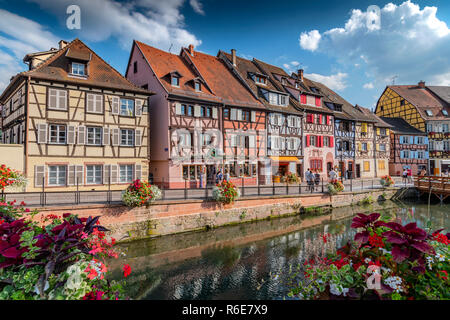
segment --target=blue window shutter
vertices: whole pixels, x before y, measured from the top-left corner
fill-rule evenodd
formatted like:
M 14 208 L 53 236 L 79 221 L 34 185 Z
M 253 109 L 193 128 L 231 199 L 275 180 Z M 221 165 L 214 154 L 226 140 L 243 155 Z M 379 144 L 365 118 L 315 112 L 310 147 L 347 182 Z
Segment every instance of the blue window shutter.
M 420 137 L 416 136 L 412 138 L 414 138 L 414 144 L 418 144 L 418 138 Z
M 414 136 L 410 136 L 410 144 L 414 144 L 415 143 L 414 138 Z
M 425 159 L 429 159 L 429 151 L 425 151 Z
M 427 146 L 429 144 L 428 137 L 425 137 L 424 142 Z
M 403 151 L 400 151 L 400 157 L 402 160 L 403 156 Z

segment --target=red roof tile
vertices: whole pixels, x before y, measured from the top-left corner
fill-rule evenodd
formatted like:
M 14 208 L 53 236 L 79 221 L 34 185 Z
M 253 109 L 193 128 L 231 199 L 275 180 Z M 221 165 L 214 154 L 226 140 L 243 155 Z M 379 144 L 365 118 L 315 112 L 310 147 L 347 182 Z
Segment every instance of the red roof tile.
M 245 106 L 261 108 L 263 107 L 259 101 L 234 77 L 221 60 L 217 57 L 195 51 L 193 56 L 190 55 L 188 49 L 183 48 L 178 56 L 155 48 L 140 42 L 136 41 L 137 44 L 149 63 L 158 78 L 164 87 L 169 93 L 181 95 L 186 95 L 192 98 L 206 99 L 227 104 L 228 105 Z M 180 79 L 180 88 L 173 87 L 170 82 L 170 78 L 168 74 L 174 71 L 179 72 L 182 76 Z M 197 92 L 194 87 L 193 80 L 200 77 L 207 84 L 202 86 L 202 92 Z

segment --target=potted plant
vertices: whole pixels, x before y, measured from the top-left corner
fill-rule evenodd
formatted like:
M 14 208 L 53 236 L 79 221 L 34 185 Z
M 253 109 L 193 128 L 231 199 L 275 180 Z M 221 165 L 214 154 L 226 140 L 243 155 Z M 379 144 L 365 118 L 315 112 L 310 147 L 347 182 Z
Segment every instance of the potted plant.
M 22 187 L 26 186 L 27 182 L 27 180 L 19 171 L 11 169 L 4 164 L 0 166 L 0 189 L 2 190 L 9 186 L 16 187 Z
M 327 186 L 328 192 L 332 195 L 334 195 L 338 193 L 343 191 L 345 188 L 344 186 L 339 180 L 335 179 L 333 180 L 331 180 L 329 184 Z
M 382 187 L 388 187 L 395 184 L 394 183 L 394 182 L 392 178 L 388 175 L 385 175 L 387 176 L 384 176 L 380 179 L 380 183 Z
M 133 181 L 122 194 L 122 200 L 125 205 L 131 207 L 138 207 L 150 204 L 156 200 L 161 198 L 161 190 L 157 186 L 149 184 L 147 181 L 142 181 L 138 179 Z
M 225 204 L 230 204 L 240 197 L 240 190 L 231 182 L 224 180 L 222 182 L 216 185 L 213 189 L 213 197 L 215 201 Z

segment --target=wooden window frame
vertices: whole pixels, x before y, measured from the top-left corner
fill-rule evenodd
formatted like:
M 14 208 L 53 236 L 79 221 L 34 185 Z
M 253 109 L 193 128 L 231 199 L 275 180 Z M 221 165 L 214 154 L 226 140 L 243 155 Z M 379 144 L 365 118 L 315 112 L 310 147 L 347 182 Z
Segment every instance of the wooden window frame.
M 133 163 L 118 163 L 118 172 L 117 174 L 118 184 L 127 184 L 132 183 L 135 173 L 134 174 L 135 168 L 135 164 Z M 131 172 L 132 172 L 130 181 L 124 181 L 126 182 L 121 181 L 121 167 L 123 166 L 127 166 L 125 167 L 131 166 Z M 128 174 L 128 167 L 127 170 L 127 176 Z
M 85 184 L 88 185 L 92 186 L 95 185 L 103 185 L 103 171 L 104 169 L 103 164 L 93 163 L 88 163 L 90 164 L 85 164 Z M 94 179 L 95 177 L 95 167 L 100 167 L 100 183 L 95 182 L 95 179 L 94 182 L 88 182 L 88 167 L 90 167 L 90 166 L 94 167 Z
M 67 125 L 65 124 L 53 123 L 48 125 L 48 139 L 47 143 L 53 145 L 67 145 Z M 57 126 L 57 132 L 56 136 L 57 138 L 57 142 L 52 142 L 51 140 L 52 136 L 51 134 L 52 132 L 51 127 L 53 126 Z M 59 129 L 60 127 L 64 127 L 64 142 L 60 142 L 59 140 L 60 135 L 59 135 L 61 131 Z
M 47 87 L 47 95 L 46 99 L 47 109 L 53 111 L 57 111 L 68 112 L 69 108 L 69 89 L 51 87 Z M 64 109 L 59 106 L 60 97 L 58 92 L 66 92 L 66 106 Z M 54 90 L 57 92 L 56 97 L 56 106 L 54 107 L 50 106 L 50 90 Z
M 103 144 L 103 129 L 102 127 L 94 126 L 86 126 L 86 145 L 91 146 L 102 146 Z M 89 129 L 100 130 L 100 141 L 98 144 L 96 143 L 89 143 Z M 96 132 L 94 132 L 94 142 L 95 142 L 96 137 Z
M 123 117 L 135 117 L 136 115 L 136 102 L 134 99 L 124 98 L 120 98 L 119 103 L 119 115 Z M 128 114 L 123 114 L 122 111 L 123 101 L 127 101 L 128 102 L 132 101 L 133 105 L 131 106 L 133 107 L 132 111 L 132 115 Z M 129 107 L 128 103 L 125 105 L 127 106 L 127 110 L 129 109 L 128 106 Z
M 68 172 L 68 168 L 67 164 L 49 164 L 47 167 L 47 173 L 48 171 L 47 178 L 47 186 L 52 187 L 63 187 L 67 186 Z M 64 167 L 65 169 L 64 184 L 52 184 L 50 183 L 50 179 L 51 167 L 57 167 L 56 178 L 58 182 L 60 177 L 59 174 L 59 168 Z
M 87 77 L 87 65 L 86 63 L 76 62 L 71 62 L 70 73 L 70 75 L 78 77 Z M 74 72 L 74 65 L 83 66 L 83 74 L 75 73 Z
M 135 147 L 135 138 L 136 134 L 135 133 L 135 129 L 121 128 L 120 129 L 119 134 L 120 132 L 119 141 L 119 145 L 122 147 Z M 122 144 L 123 139 L 122 138 L 124 132 L 122 131 L 126 131 L 126 139 L 127 143 L 125 144 Z M 132 132 L 132 143 L 130 144 L 128 143 L 129 141 L 129 133 Z
M 171 79 L 171 86 L 176 87 L 180 87 L 180 77 L 174 76 L 172 74 Z M 176 84 L 174 84 L 174 80 L 176 80 Z

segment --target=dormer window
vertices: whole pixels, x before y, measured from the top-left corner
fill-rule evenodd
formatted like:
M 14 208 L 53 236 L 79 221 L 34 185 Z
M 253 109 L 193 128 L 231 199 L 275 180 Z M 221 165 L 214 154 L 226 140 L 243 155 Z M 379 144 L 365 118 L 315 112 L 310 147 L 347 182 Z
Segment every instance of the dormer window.
M 72 69 L 71 74 L 73 75 L 82 76 L 86 76 L 86 66 L 85 64 L 73 62 L 72 65 Z
M 286 85 L 286 78 L 282 78 L 281 81 L 282 85 Z
M 448 116 L 448 114 L 447 110 L 442 110 L 442 112 L 444 116 Z
M 297 82 L 295 82 L 295 88 L 298 89 L 299 87 L 299 83 Z
M 319 92 L 319 90 L 318 89 L 314 87 L 310 87 L 311 91 L 318 94 Z
M 173 75 L 171 78 L 171 85 L 174 86 L 179 87 L 179 77 Z
M 255 82 L 258 83 L 262 84 L 266 84 L 266 78 L 262 76 L 256 75 L 255 78 Z
M 195 91 L 201 91 L 201 83 L 197 81 L 194 86 L 195 86 Z
M 426 114 L 431 117 L 432 115 L 433 117 L 433 114 L 431 110 L 426 110 Z

